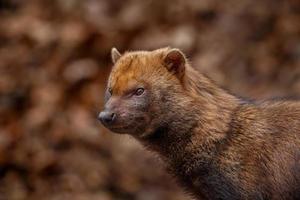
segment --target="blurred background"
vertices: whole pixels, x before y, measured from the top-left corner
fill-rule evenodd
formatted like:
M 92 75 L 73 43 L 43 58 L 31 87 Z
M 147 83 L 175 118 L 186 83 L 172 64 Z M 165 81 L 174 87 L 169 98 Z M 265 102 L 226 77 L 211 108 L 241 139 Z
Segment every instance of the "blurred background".
M 181 0 L 84 0 L 0 0 L 0 200 L 57 200 L 72 199 L 91 200 L 190 200 L 166 173 L 160 160 L 131 138 L 110 133 L 101 126 L 96 119 L 97 113 L 102 109 L 105 83 L 111 67 L 110 50 L 114 45 L 122 52 L 126 50 L 149 50 L 167 46 L 178 47 L 186 53 L 193 66 L 233 92 L 241 96 L 259 99 L 280 96 L 296 96 L 300 94 L 300 0 L 226 0 Z

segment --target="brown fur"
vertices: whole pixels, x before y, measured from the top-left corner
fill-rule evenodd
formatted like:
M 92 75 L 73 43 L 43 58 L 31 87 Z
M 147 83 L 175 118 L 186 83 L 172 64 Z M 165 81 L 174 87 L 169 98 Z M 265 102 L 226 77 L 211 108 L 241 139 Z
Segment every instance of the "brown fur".
M 127 118 L 130 122 L 120 120 L 120 124 L 132 125 L 138 127 L 129 132 L 149 149 L 158 153 L 166 163 L 169 171 L 178 179 L 180 184 L 193 195 L 199 199 L 300 199 L 300 101 L 282 101 L 248 102 L 238 98 L 217 86 L 213 81 L 196 71 L 185 61 L 183 71 L 171 71 L 165 65 L 164 60 L 170 49 L 166 48 L 150 52 L 142 51 L 125 53 L 116 62 L 110 76 L 108 86 L 113 91 L 112 96 L 108 102 L 110 109 L 114 108 L 123 114 L 126 109 L 140 117 L 133 120 Z M 136 111 L 128 107 L 129 103 L 122 96 L 141 83 L 146 87 L 147 103 L 143 103 L 143 110 Z M 107 127 L 116 132 L 122 132 L 112 127 Z M 135 104 L 140 100 L 134 100 Z

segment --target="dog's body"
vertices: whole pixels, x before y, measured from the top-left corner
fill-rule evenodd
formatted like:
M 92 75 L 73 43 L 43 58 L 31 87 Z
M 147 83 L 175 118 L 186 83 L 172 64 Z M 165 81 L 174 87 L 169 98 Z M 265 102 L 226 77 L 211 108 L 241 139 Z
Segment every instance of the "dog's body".
M 219 87 L 209 79 L 197 72 L 187 64 L 185 57 L 179 50 L 166 48 L 150 52 L 135 52 L 127 53 L 122 56 L 115 50 L 111 51 L 115 65 L 110 76 L 108 87 L 111 94 L 107 95 L 106 111 L 100 114 L 101 121 L 110 129 L 115 132 L 131 134 L 152 151 L 158 152 L 166 163 L 170 172 L 177 178 L 183 187 L 199 199 L 300 199 L 300 101 L 268 101 L 260 103 L 247 102 L 238 98 Z

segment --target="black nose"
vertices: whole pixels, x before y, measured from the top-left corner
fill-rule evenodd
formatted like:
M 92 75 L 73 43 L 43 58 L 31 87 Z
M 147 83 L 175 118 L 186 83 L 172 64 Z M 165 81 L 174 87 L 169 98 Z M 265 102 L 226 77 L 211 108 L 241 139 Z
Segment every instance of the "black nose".
M 115 113 L 107 111 L 103 111 L 99 114 L 98 118 L 102 123 L 107 125 L 111 124 L 115 121 L 116 115 Z

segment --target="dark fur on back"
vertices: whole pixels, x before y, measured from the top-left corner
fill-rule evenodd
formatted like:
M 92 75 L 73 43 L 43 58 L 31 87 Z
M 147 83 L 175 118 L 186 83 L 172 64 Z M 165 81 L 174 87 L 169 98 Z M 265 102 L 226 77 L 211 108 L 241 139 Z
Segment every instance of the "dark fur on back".
M 172 120 L 158 128 L 154 134 L 141 140 L 149 148 L 160 153 L 168 164 L 169 171 L 176 176 L 182 186 L 199 198 L 206 199 L 296 199 L 300 198 L 300 101 L 265 101 L 261 103 L 250 102 L 234 98 L 230 94 L 216 86 L 212 81 L 194 72 L 190 78 L 197 80 L 186 80 L 192 82 L 188 89 L 198 99 L 205 98 L 198 108 L 195 102 L 177 109 L 171 105 L 164 109 L 174 112 Z M 171 97 L 164 93 L 164 98 L 174 98 L 173 93 Z M 210 116 L 207 120 L 205 116 Z
M 151 149 L 160 153 L 168 164 L 169 171 L 176 176 L 181 185 L 197 197 L 205 199 L 296 199 L 300 198 L 300 138 L 300 111 L 298 102 L 266 102 L 262 104 L 255 104 L 242 102 L 231 113 L 229 122 L 223 138 L 211 138 L 206 141 L 195 139 L 195 135 L 206 134 L 196 128 L 200 125 L 194 120 L 187 120 L 187 115 L 183 116 L 182 110 L 174 110 L 181 120 L 172 122 L 165 126 L 158 128 L 155 133 L 148 138 L 144 138 L 142 142 Z

